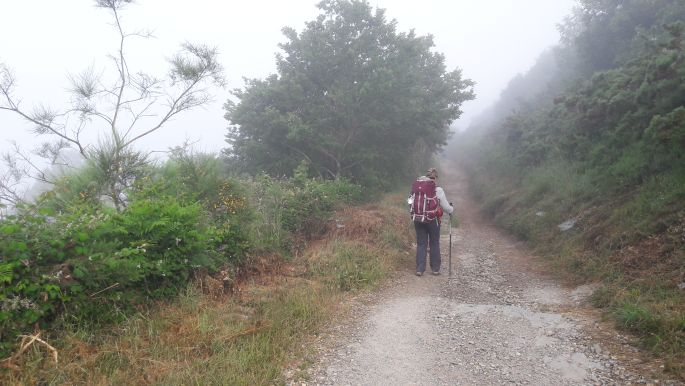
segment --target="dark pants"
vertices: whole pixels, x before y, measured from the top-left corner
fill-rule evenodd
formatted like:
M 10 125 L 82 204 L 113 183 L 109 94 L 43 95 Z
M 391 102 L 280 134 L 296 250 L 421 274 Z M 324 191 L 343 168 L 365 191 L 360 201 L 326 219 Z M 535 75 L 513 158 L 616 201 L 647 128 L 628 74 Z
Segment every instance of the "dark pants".
M 437 219 L 428 223 L 424 223 L 416 221 L 414 223 L 416 234 L 417 243 L 416 258 L 416 271 L 424 273 L 426 266 L 426 260 L 427 246 L 430 245 L 430 267 L 433 272 L 438 272 L 440 269 L 441 260 L 439 243 L 440 233 L 440 226 Z

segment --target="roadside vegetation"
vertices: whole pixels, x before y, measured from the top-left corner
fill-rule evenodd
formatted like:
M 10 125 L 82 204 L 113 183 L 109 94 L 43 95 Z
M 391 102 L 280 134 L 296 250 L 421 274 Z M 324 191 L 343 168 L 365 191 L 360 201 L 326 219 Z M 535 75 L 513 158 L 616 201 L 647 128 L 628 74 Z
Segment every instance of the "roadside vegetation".
M 68 182 L 43 195 L 38 203 L 19 208 L 16 214 L 3 218 L 0 238 L 3 258 L 1 330 L 2 344 L 3 384 L 111 384 L 266 384 L 279 378 L 282 370 L 312 330 L 328 320 L 335 305 L 346 293 L 374 288 L 405 256 L 409 236 L 405 210 L 387 202 L 359 207 L 349 206 L 360 203 L 360 187 L 343 180 L 328 181 L 309 178 L 304 163 L 291 179 L 274 179 L 265 175 L 254 178 L 231 178 L 222 173 L 222 161 L 210 155 L 178 152 L 166 163 L 147 167 L 130 196 L 126 210 L 119 212 L 69 188 L 89 170 L 64 178 Z M 45 344 L 32 340 L 38 333 Z
M 451 150 L 471 174 L 475 196 L 482 202 L 484 211 L 498 223 L 539 249 L 563 276 L 578 282 L 601 282 L 601 288 L 594 294 L 594 303 L 615 320 L 617 326 L 639 336 L 644 346 L 665 359 L 667 369 L 685 377 L 685 181 L 685 6 L 680 1 L 582 1 L 562 27 L 562 43 L 542 56 L 529 72 L 513 80 L 489 115 L 478 121 L 459 139 Z

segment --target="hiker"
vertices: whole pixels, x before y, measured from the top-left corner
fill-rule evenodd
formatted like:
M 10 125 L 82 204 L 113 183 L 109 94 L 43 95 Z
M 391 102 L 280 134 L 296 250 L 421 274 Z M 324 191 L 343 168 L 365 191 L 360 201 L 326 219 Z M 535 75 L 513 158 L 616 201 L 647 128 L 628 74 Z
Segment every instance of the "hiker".
M 422 276 L 426 267 L 426 261 L 427 247 L 430 246 L 430 266 L 433 275 L 439 275 L 441 261 L 439 241 L 440 235 L 440 217 L 444 211 L 451 216 L 453 208 L 447 199 L 444 190 L 435 184 L 438 176 L 436 168 L 429 168 L 425 176 L 420 177 L 412 184 L 412 194 L 409 199 L 411 207 L 410 211 L 412 216 L 416 233 L 417 244 L 416 257 L 416 276 Z

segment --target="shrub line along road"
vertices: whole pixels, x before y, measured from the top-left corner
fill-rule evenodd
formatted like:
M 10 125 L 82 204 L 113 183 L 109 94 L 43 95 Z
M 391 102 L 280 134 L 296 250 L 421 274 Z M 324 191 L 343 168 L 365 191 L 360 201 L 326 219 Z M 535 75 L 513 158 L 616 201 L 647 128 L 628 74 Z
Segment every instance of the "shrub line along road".
M 448 232 L 445 226 L 442 233 L 443 263 L 440 276 L 425 275 L 419 278 L 414 275 L 413 249 L 408 256 L 406 266 L 378 293 L 358 297 L 352 301 L 349 317 L 327 329 L 307 355 L 313 363 L 304 370 L 286 370 L 287 383 L 295 385 L 558 385 L 682 384 L 664 379 L 658 361 L 648 359 L 628 343 L 630 338 L 616 332 L 586 301 L 593 289 L 593 285 L 565 288 L 540 271 L 529 250 L 519 242 L 493 227 L 478 214 L 476 206 L 468 196 L 465 176 L 457 171 L 450 173 L 442 166 L 441 182 L 449 199 L 454 201 L 461 226 L 453 229 L 453 279 L 448 278 Z

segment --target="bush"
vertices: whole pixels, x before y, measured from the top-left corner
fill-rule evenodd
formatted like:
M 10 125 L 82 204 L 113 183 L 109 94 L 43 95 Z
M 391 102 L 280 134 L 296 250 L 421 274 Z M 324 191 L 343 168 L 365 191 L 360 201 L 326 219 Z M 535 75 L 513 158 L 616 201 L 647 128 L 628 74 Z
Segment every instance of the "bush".
M 354 202 L 360 199 L 360 188 L 344 180 L 330 181 L 308 180 L 302 183 L 291 186 L 291 194 L 287 195 L 284 203 L 283 224 L 286 230 L 292 233 L 310 235 L 320 234 L 323 228 L 322 223 L 326 221 L 336 206 L 341 204 Z
M 335 208 L 341 205 L 361 201 L 361 191 L 360 187 L 345 180 L 334 181 L 310 179 L 301 177 L 292 179 L 278 179 L 265 175 L 261 175 L 244 182 L 245 191 L 249 192 L 248 202 L 250 206 L 254 208 L 249 226 L 250 239 L 255 241 L 256 247 L 269 250 L 292 250 L 300 247 L 295 239 L 310 239 L 321 233 L 325 229 L 324 225 Z
M 64 176 L 53 191 L 42 194 L 38 204 L 17 208 L 16 213 L 0 220 L 0 354 L 7 354 L 18 335 L 36 327 L 44 329 L 64 322 L 80 326 L 119 321 L 133 310 L 146 306 L 152 300 L 175 296 L 197 270 L 212 272 L 225 267 L 234 267 L 243 263 L 248 249 L 263 248 L 278 251 L 291 251 L 321 232 L 332 211 L 340 204 L 359 201 L 361 188 L 346 181 L 322 181 L 308 178 L 306 164 L 298 168 L 293 179 L 281 180 L 265 176 L 247 180 L 238 180 L 227 177 L 222 163 L 213 155 L 191 153 L 176 148 L 168 161 L 160 166 L 150 166 L 132 182 L 132 187 L 124 192 L 120 204 L 115 208 L 102 201 L 102 192 L 90 183 L 96 174 L 91 164 L 74 174 Z
M 228 223 L 215 225 L 199 204 L 183 205 L 174 198 L 162 196 L 155 200 L 138 200 L 120 213 L 108 208 L 73 207 L 72 212 L 58 215 L 35 206 L 22 208 L 15 215 L 9 216 L 0 223 L 0 253 L 3 257 L 0 267 L 0 280 L 3 284 L 0 294 L 0 352 L 5 354 L 18 334 L 27 331 L 35 325 L 45 327 L 62 315 L 62 320 L 83 324 L 117 321 L 134 307 L 150 300 L 163 298 L 176 294 L 186 283 L 194 270 L 205 269 L 212 271 L 220 266 L 240 263 L 248 245 L 237 228 Z

